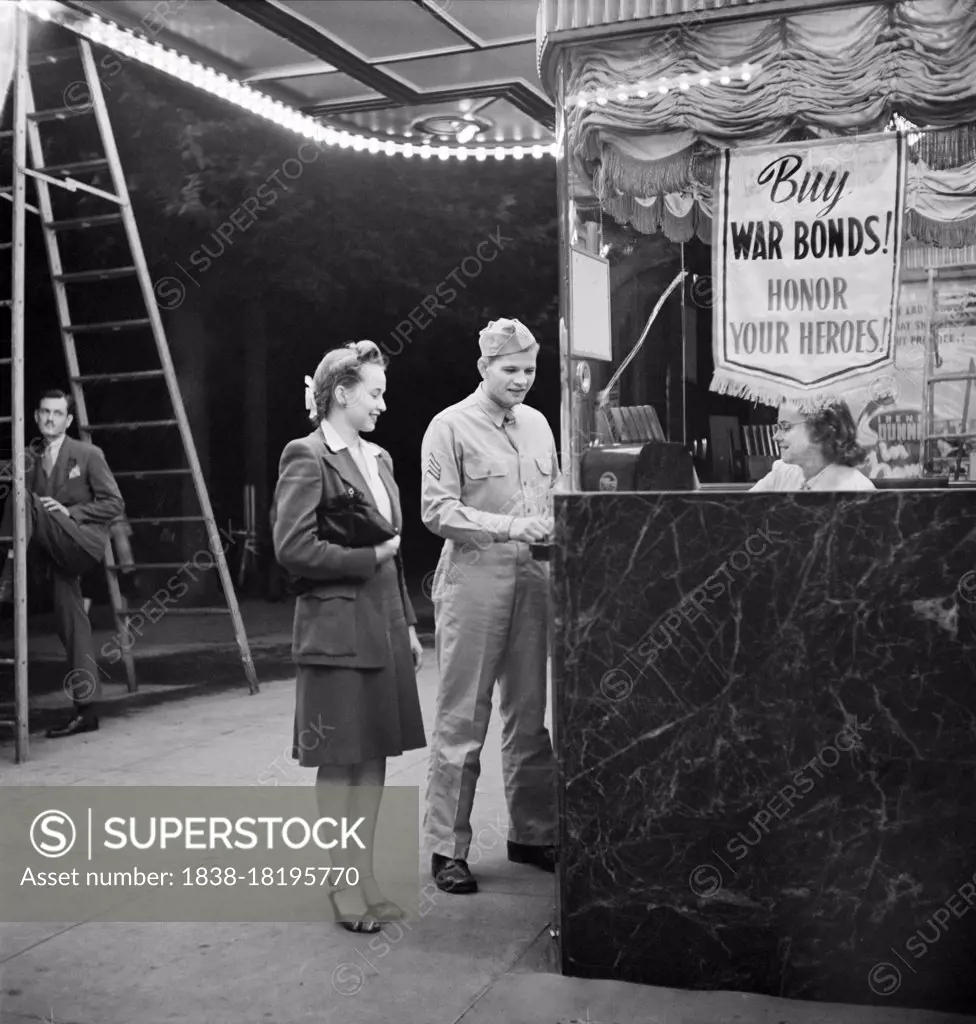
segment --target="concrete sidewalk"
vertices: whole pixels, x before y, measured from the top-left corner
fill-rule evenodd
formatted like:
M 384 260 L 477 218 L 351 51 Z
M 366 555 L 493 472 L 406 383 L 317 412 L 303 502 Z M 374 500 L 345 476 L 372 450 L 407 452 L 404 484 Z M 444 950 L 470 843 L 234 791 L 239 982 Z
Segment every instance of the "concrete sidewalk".
M 961 1024 L 965 1017 L 793 1002 L 731 993 L 687 993 L 618 983 L 570 979 L 557 975 L 549 929 L 554 907 L 554 878 L 530 868 L 507 863 L 503 842 L 493 839 L 507 824 L 500 766 L 500 732 L 496 713 L 488 737 L 473 826 L 487 837 L 470 858 L 483 890 L 475 896 L 434 895 L 424 918 L 371 936 L 356 936 L 333 924 L 127 924 L 86 922 L 0 925 L 0 1024 L 296 1024 L 489 1024 L 746 1024 Z M 96 733 L 60 740 L 34 739 L 31 762 L 15 767 L 9 739 L 0 744 L 0 786 L 256 785 L 271 772 L 280 785 L 309 786 L 315 773 L 284 764 L 291 737 L 294 681 L 279 677 L 252 697 L 242 688 L 169 701 L 149 708 L 122 709 Z M 390 785 L 424 787 L 427 751 L 415 751 L 389 762 Z M 436 696 L 436 677 L 430 650 L 419 683 L 428 735 Z M 421 859 L 419 883 L 427 886 L 426 858 Z
M 119 638 L 108 607 L 99 606 L 92 611 L 93 635 L 102 689 L 99 714 L 106 718 L 167 700 L 248 687 L 230 616 L 226 615 L 165 615 L 154 623 L 145 621 L 128 641 L 135 662 L 138 690 L 130 693 L 122 661 L 104 655 L 119 649 Z M 32 616 L 29 621 L 29 686 L 31 709 L 30 732 L 41 733 L 58 721 L 71 704 L 63 689 L 66 671 L 64 650 L 53 630 L 51 616 Z M 294 598 L 279 602 L 241 601 L 242 620 L 259 682 L 279 678 L 289 668 Z M 422 639 L 433 640 L 433 610 L 430 601 L 419 589 L 412 597 L 418 616 L 417 630 Z M 13 717 L 13 673 L 7 668 L 0 673 L 0 717 Z M 0 626 L 0 657 L 12 657 L 12 631 L 9 617 Z

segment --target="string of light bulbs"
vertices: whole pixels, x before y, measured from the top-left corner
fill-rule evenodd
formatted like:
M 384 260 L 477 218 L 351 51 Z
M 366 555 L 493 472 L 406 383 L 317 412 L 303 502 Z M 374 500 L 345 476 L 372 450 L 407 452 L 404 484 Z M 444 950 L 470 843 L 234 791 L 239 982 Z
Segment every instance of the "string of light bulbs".
M 62 24 L 96 44 L 109 48 L 240 107 L 279 126 L 326 145 L 391 156 L 467 160 L 485 161 L 490 157 L 500 161 L 510 157 L 517 160 L 528 156 L 537 159 L 558 154 L 558 144 L 543 145 L 483 146 L 416 144 L 341 131 L 324 125 L 312 117 L 212 68 L 93 14 L 71 12 L 70 23 L 62 6 L 52 0 L 17 0 L 20 7 L 39 19 Z
M 585 109 L 592 103 L 603 106 L 612 99 L 623 102 L 635 97 L 645 99 L 654 91 L 665 95 L 674 90 L 687 91 L 693 86 L 707 87 L 713 84 L 728 86 L 734 81 L 748 82 L 762 71 L 761 65 L 744 64 L 738 70 L 726 67 L 716 72 L 691 72 L 672 77 L 660 77 L 653 81 L 643 80 L 633 85 L 619 86 L 588 91 L 582 91 L 571 98 L 570 105 Z

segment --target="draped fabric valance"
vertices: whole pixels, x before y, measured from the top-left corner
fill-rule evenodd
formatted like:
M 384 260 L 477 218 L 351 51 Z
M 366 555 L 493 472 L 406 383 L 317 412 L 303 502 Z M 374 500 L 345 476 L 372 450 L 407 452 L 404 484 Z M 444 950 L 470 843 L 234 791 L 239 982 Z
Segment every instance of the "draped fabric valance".
M 925 243 L 953 247 L 976 243 L 976 125 L 957 129 L 924 133 L 910 150 L 905 192 L 906 238 Z M 607 163 L 601 166 L 591 184 L 603 207 L 617 222 L 631 225 L 643 233 L 663 232 L 671 241 L 686 242 L 695 236 L 710 244 L 714 169 L 718 150 L 691 150 L 691 160 L 680 156 L 672 166 L 670 192 L 654 192 L 653 188 L 626 194 L 611 184 L 618 156 L 615 151 L 607 151 Z M 857 159 L 856 141 L 851 142 L 849 154 L 842 154 L 845 161 Z M 633 144 L 628 148 L 632 159 L 638 150 Z
M 604 102 L 568 108 L 568 140 L 576 171 L 613 217 L 645 231 L 662 230 L 675 241 L 709 237 L 713 170 L 718 148 L 779 141 L 802 125 L 822 136 L 855 136 L 883 130 L 896 111 L 918 125 L 950 127 L 976 120 L 976 4 L 969 0 L 903 0 L 886 5 L 877 4 L 755 21 L 703 24 L 690 21 L 643 39 L 580 46 L 567 50 L 566 102 L 578 94 L 599 95 Z M 976 242 L 976 132 L 965 128 L 961 131 L 926 133 L 915 148 L 906 201 L 908 236 L 949 246 Z M 751 80 L 658 92 L 655 82 L 746 64 L 762 68 Z M 647 82 L 646 97 L 617 98 L 620 88 L 632 89 Z

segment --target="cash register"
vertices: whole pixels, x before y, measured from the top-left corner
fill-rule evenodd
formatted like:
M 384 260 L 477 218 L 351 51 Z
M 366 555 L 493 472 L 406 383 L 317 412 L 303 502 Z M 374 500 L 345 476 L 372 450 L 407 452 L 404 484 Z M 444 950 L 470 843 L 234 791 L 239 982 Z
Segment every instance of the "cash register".
M 583 491 L 677 491 L 698 489 L 692 455 L 685 445 L 667 441 L 655 411 L 652 406 L 620 407 L 607 406 L 597 411 L 598 420 L 602 420 L 598 442 L 583 453 L 580 465 L 580 486 Z

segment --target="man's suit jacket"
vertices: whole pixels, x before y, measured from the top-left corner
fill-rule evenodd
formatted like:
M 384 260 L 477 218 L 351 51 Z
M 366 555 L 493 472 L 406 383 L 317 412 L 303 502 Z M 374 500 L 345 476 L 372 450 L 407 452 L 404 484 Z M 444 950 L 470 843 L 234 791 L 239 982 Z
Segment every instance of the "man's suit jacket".
M 52 497 L 67 508 L 71 522 L 64 526 L 83 550 L 101 562 L 103 558 L 111 524 L 124 514 L 124 502 L 115 480 L 100 449 L 95 445 L 65 436 L 51 478 L 45 477 L 40 454 L 36 458 L 30 488 L 34 493 Z
M 369 669 L 382 668 L 387 662 L 388 641 L 383 600 L 384 589 L 378 576 L 375 548 L 348 548 L 318 537 L 317 508 L 347 496 L 353 487 L 375 508 L 373 495 L 348 449 L 336 452 L 330 450 L 320 429 L 304 438 L 290 442 L 282 453 L 271 521 L 276 559 L 286 572 L 319 583 L 296 599 L 292 656 L 300 664 Z M 380 448 L 378 471 L 392 503 L 392 525 L 399 533 L 402 523 L 401 507 L 390 455 Z M 399 553 L 395 561 L 407 624 L 414 625 L 417 620 L 406 590 Z

